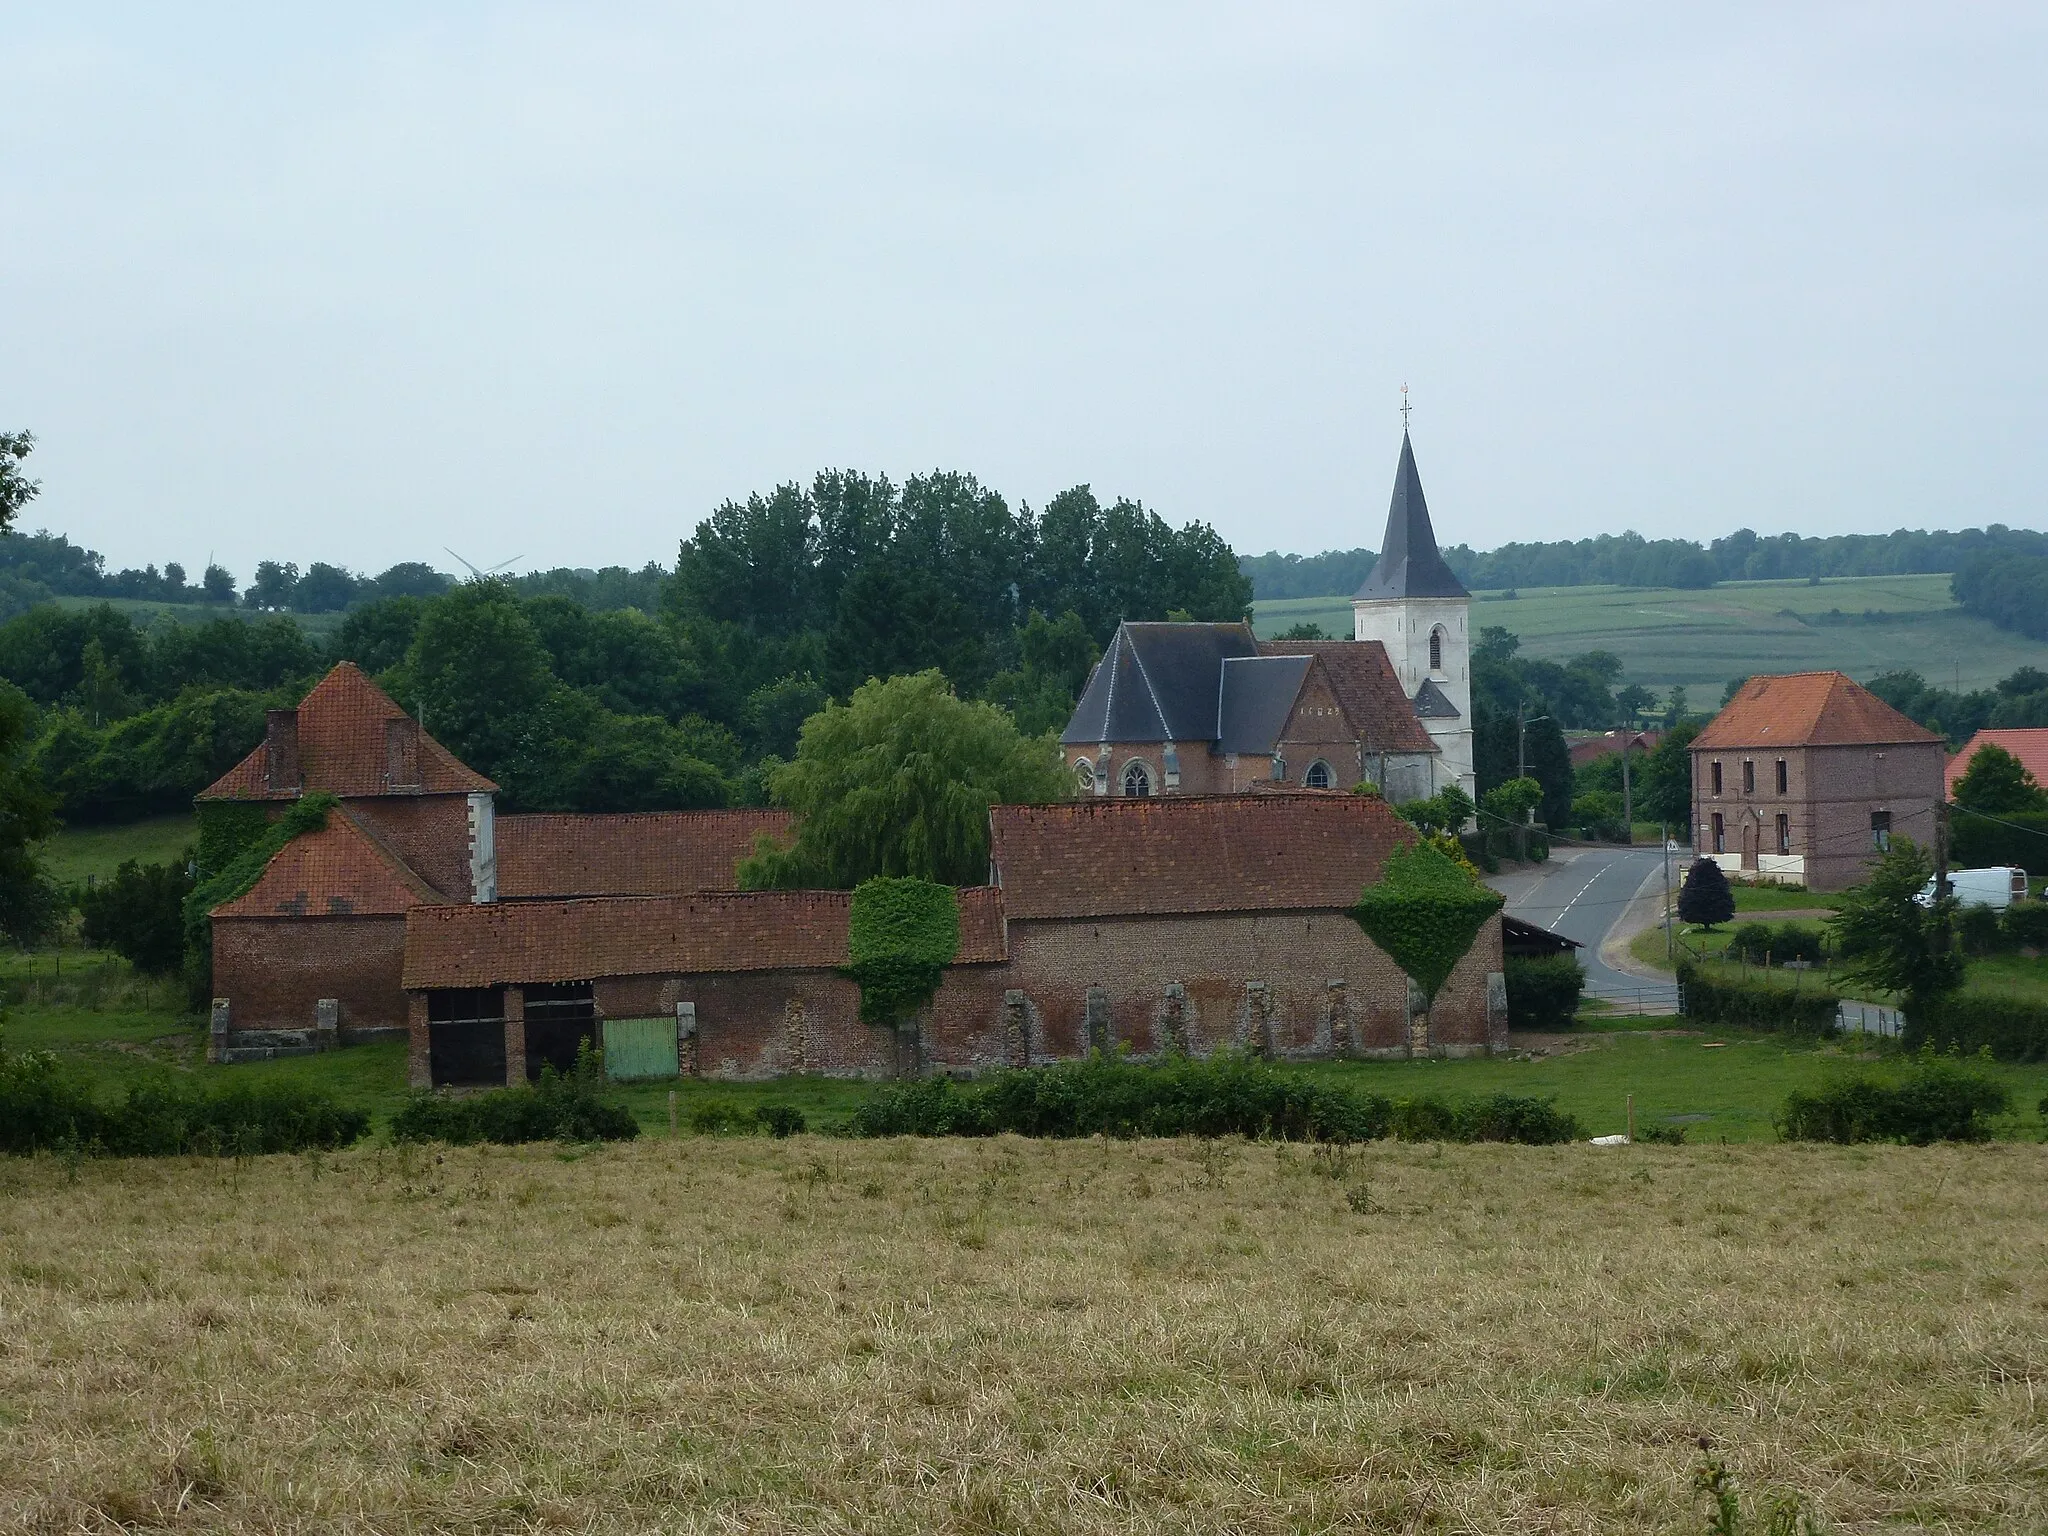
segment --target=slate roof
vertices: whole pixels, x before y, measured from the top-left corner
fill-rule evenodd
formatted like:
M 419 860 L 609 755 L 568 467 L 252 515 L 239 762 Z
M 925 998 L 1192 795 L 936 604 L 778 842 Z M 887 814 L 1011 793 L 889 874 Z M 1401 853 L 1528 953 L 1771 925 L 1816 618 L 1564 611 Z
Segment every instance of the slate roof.
M 1312 641 L 1266 640 L 1258 642 L 1261 655 L 1314 655 L 1321 659 L 1340 704 L 1374 751 L 1413 753 L 1440 750 L 1420 725 L 1381 641 Z
M 1229 657 L 1222 662 L 1215 750 L 1226 753 L 1272 753 L 1315 659 L 1312 655 Z
M 2019 760 L 2039 785 L 2048 785 L 2048 728 L 1979 729 L 1948 762 L 1945 779 L 1947 793 L 1952 799 L 1956 785 L 1967 771 L 1972 757 L 1983 745 L 1997 745 Z
M 1940 742 L 1940 737 L 1911 720 L 1837 670 L 1751 678 L 1691 743 L 1694 751 L 1740 748 L 1783 748 L 1799 746 L 1884 745 Z
M 610 814 L 529 814 L 498 817 L 495 835 L 499 897 L 503 900 L 597 896 L 662 895 L 736 889 L 735 864 L 752 852 L 756 838 L 763 835 L 779 841 L 788 835 L 795 819 L 786 811 L 769 809 Z
M 339 807 L 330 812 L 324 829 L 295 838 L 275 855 L 254 886 L 239 897 L 212 910 L 216 919 L 391 915 L 445 900 L 360 822 Z
M 1368 600 L 1416 597 L 1464 597 L 1469 595 L 1439 553 L 1408 434 L 1404 430 L 1387 525 L 1377 562 L 1353 597 Z
M 392 794 L 386 782 L 386 721 L 409 717 L 351 661 L 339 662 L 298 704 L 297 731 L 303 791 L 326 791 L 347 797 Z M 447 749 L 422 730 L 419 739 L 420 787 L 401 790 L 400 794 L 490 792 L 498 786 L 458 761 Z M 200 800 L 291 800 L 301 789 L 270 789 L 267 780 L 267 744 L 259 744 L 249 755 L 196 797 Z
M 1062 739 L 1063 743 L 1134 742 L 1209 742 L 1216 738 L 1220 666 L 1226 657 L 1250 657 L 1259 653 L 1248 626 L 1242 623 L 1124 622 L 1089 680 Z
M 1378 796 L 1295 791 L 1258 794 L 1145 798 L 1106 797 L 1039 806 L 997 806 L 991 811 L 992 857 L 1009 919 L 1086 918 L 1209 912 L 1348 908 L 1379 875 L 1389 851 L 1417 836 Z
M 840 891 L 762 891 L 418 907 L 407 913 L 403 986 L 409 990 L 592 980 L 608 976 L 716 974 L 797 969 L 835 969 L 847 965 L 849 893 Z M 960 891 L 962 942 L 958 963 L 985 963 L 1003 958 L 1000 892 L 983 888 Z
M 1419 688 L 1413 702 L 1413 712 L 1420 719 L 1454 719 L 1460 717 L 1460 713 L 1454 704 L 1433 679 L 1425 679 Z

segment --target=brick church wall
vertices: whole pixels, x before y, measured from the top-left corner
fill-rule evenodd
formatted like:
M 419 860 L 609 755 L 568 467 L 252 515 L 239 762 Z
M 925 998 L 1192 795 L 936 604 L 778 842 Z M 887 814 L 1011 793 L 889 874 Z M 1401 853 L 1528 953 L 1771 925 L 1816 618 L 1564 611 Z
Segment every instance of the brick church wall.
M 408 1021 L 408 1002 L 400 983 L 406 925 L 402 914 L 385 915 L 215 919 L 213 923 L 213 996 L 230 998 L 233 1029 L 301 1029 L 313 1027 L 314 1000 L 331 997 L 340 1001 L 342 1030 L 404 1027 Z

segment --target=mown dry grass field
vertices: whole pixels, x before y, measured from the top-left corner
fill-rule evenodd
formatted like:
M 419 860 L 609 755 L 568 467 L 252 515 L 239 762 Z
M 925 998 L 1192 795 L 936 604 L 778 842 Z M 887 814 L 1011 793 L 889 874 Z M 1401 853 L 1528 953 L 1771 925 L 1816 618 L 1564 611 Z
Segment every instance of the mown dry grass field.
M 0 1527 L 9 1530 L 335 1531 L 1590 1532 L 1700 1530 L 1688 1483 L 1708 1435 L 1754 1499 L 1797 1491 L 1838 1531 L 2041 1531 L 2048 1513 L 2048 1147 L 2012 1144 L 1966 1149 L 1367 1147 L 1344 1157 L 1242 1143 L 862 1143 L 664 1140 L 594 1151 L 379 1151 L 249 1163 L 0 1163 Z

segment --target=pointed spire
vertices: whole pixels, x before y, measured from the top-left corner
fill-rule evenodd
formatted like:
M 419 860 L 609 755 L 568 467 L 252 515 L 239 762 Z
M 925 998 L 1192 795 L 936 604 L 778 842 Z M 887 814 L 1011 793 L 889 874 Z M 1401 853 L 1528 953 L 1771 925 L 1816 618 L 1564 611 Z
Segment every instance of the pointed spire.
M 1421 597 L 1464 597 L 1468 594 L 1439 553 L 1405 422 L 1406 403 L 1404 386 L 1404 431 L 1387 526 L 1377 562 L 1353 598 L 1367 600 Z

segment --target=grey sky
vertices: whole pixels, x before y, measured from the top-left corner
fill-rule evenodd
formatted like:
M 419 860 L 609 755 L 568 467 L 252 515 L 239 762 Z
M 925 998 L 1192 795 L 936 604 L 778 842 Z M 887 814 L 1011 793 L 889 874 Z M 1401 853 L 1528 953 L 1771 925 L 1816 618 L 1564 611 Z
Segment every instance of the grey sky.
M 2048 7 L 1453 5 L 551 6 L 0 6 L 0 430 L 34 429 L 45 493 L 28 518 L 104 550 L 114 563 L 329 559 L 359 569 L 462 553 L 535 565 L 659 561 L 714 504 L 823 467 L 960 468 L 1033 505 L 1076 481 L 1214 524 L 1243 552 L 1377 543 L 1398 443 L 1398 386 L 1413 386 L 1415 442 L 1441 537 L 1480 545 L 1636 528 L 1649 535 L 2044 522 L 2048 332 Z

